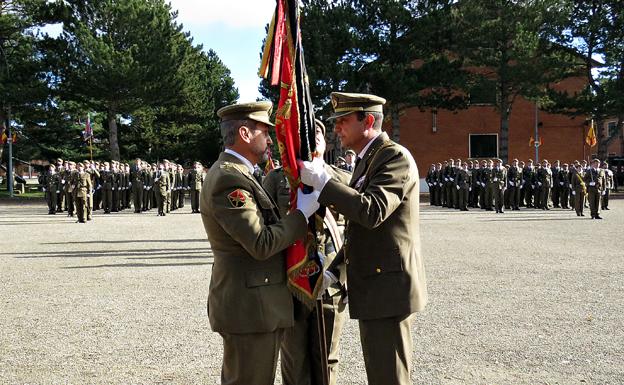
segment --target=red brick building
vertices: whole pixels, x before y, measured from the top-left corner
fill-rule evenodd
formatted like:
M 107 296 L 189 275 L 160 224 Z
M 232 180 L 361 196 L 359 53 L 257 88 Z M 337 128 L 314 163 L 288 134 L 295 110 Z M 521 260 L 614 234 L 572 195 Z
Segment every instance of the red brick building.
M 450 158 L 477 159 L 499 157 L 500 114 L 491 102 L 473 103 L 468 109 L 456 111 L 439 110 L 435 111 L 429 110 L 422 111 L 417 108 L 411 108 L 404 111 L 400 117 L 400 143 L 411 151 L 423 177 L 430 165 Z M 538 149 L 539 160 L 547 159 L 551 161 L 558 159 L 564 162 L 586 159 L 590 156 L 590 148 L 584 143 L 588 128 L 586 117 L 572 118 L 566 115 L 550 114 L 537 109 L 534 102 L 518 97 L 514 102 L 509 121 L 509 160 L 516 158 L 522 160 L 535 159 L 535 146 L 529 143 L 535 136 L 536 123 L 538 123 L 538 135 L 542 144 Z M 571 91 L 581 89 L 584 85 L 582 78 L 569 78 L 557 86 Z M 390 136 L 392 130 L 388 128 Z

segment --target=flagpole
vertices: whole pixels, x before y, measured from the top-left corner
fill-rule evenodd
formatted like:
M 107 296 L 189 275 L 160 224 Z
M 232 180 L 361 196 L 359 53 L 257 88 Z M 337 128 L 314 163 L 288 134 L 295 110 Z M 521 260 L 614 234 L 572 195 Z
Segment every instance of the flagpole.
M 90 160 L 93 161 L 92 146 L 92 136 L 90 136 L 89 139 L 89 144 L 90 156 Z

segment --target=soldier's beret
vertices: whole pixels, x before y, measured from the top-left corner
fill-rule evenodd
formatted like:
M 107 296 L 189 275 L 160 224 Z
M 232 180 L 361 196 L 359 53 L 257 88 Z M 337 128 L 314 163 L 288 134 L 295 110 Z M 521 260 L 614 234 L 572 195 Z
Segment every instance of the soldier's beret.
M 360 111 L 365 112 L 372 112 L 383 113 L 383 106 L 386 101 L 384 98 L 370 94 L 349 93 L 337 92 L 332 92 L 330 96 L 332 105 L 334 112 L 329 119 L 335 119 L 339 117 L 347 115 L 351 113 Z
M 60 162 L 62 163 L 63 161 L 63 159 L 59 158 L 55 161 Z
M 267 101 L 256 102 L 235 104 L 223 107 L 217 111 L 217 115 L 221 120 L 221 122 L 236 120 L 247 120 L 247 119 L 266 124 L 270 126 L 275 126 L 270 120 L 270 116 L 273 106 L 271 102 Z

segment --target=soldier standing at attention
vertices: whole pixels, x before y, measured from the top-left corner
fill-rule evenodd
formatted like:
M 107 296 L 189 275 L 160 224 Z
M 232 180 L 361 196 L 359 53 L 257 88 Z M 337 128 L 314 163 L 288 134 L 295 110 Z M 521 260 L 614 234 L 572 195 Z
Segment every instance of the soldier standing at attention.
M 85 171 L 84 163 L 78 163 L 78 170 L 75 175 L 76 187 L 76 208 L 78 220 L 77 222 L 81 223 L 85 223 L 86 215 L 87 204 L 88 204 L 92 189 L 91 175 Z
M 502 165 L 502 159 L 496 159 L 495 167 L 492 169 L 491 184 L 491 189 L 493 197 L 496 213 L 503 213 L 503 207 L 504 199 L 503 195 L 505 187 L 507 183 L 507 174 L 506 170 Z
M 152 173 L 152 169 L 151 164 L 145 162 L 144 169 L 144 175 L 143 184 L 144 188 L 143 195 L 143 204 L 142 211 L 151 210 L 152 207 L 151 202 L 151 197 L 153 182 Z
M 489 178 L 490 171 L 487 166 L 488 166 L 487 160 L 481 160 L 481 166 L 479 170 L 477 178 L 479 186 L 479 205 L 481 209 L 486 210 L 488 209 L 486 202 L 487 190 L 487 181 Z
M 512 164 L 509 169 L 507 175 L 507 180 L 509 192 L 509 200 L 510 206 L 512 210 L 519 210 L 520 200 L 520 189 L 522 177 L 521 174 L 521 170 L 519 166 L 518 159 L 513 159 Z
M 132 196 L 133 196 L 134 212 L 137 213 L 142 213 L 143 204 L 144 186 L 145 173 L 143 169 L 143 163 L 140 158 L 137 158 L 131 170 Z
M 610 194 L 610 190 L 614 188 L 614 176 L 613 171 L 609 169 L 607 161 L 602 163 L 602 169 L 604 170 L 605 178 L 605 187 L 602 194 L 601 203 L 601 210 L 610 210 L 608 206 Z
M 67 216 L 72 217 L 74 216 L 75 205 L 74 204 L 74 195 L 75 183 L 71 183 L 74 181 L 76 172 L 76 164 L 73 160 L 68 163 L 69 166 L 65 173 L 64 179 L 65 181 L 64 189 L 66 206 L 68 212 Z
M 552 172 L 549 166 L 549 162 L 546 160 L 542 160 L 542 166 L 537 172 L 537 183 L 539 190 L 539 207 L 543 210 L 550 210 L 548 201 L 550 196 L 551 188 L 553 183 Z
M 526 166 L 523 170 L 522 176 L 524 185 L 525 195 L 523 198 L 525 202 L 527 208 L 533 208 L 534 206 L 533 198 L 535 186 L 535 170 L 533 164 L 533 160 L 529 159 Z
M 60 180 L 58 175 L 56 172 L 56 168 L 54 164 L 50 164 L 49 169 L 45 177 L 43 182 L 46 199 L 48 206 L 49 212 L 47 213 L 52 215 L 56 214 L 57 202 L 57 196 L 60 192 Z
M 188 188 L 187 179 L 184 174 L 184 169 L 182 165 L 178 164 L 177 168 L 179 179 L 179 185 L 180 185 L 178 193 L 178 208 L 182 208 L 184 207 L 185 199 L 185 193 Z
M 437 162 L 434 183 L 435 199 L 436 197 L 435 205 L 438 206 L 442 206 L 443 174 L 442 164 Z
M 408 150 L 390 140 L 382 129 L 384 99 L 374 95 L 333 92 L 331 96 L 335 122 L 335 131 L 343 147 L 354 149 L 360 158 L 347 187 L 326 172 L 324 161 L 317 157 L 311 162 L 301 162 L 301 181 L 320 192 L 319 202 L 344 216 L 347 222 L 343 247 L 325 273 L 324 280 L 335 283 L 341 275 L 338 266 L 346 264 L 350 317 L 359 321 L 360 337 L 369 385 L 411 385 L 410 373 L 413 350 L 411 323 L 414 313 L 422 310 L 427 302 L 426 280 L 420 245 L 419 222 L 419 179 L 416 163 Z
M 435 166 L 436 165 L 432 164 L 431 165 L 426 176 L 425 180 L 428 186 L 429 194 L 429 201 L 430 205 L 434 205 L 435 199 L 434 183 L 435 171 Z
M 214 260 L 208 298 L 208 315 L 212 329 L 223 337 L 223 362 L 221 374 L 221 383 L 230 385 L 270 384 L 274 382 L 280 344 L 284 330 L 293 326 L 293 308 L 292 295 L 286 285 L 286 267 L 284 250 L 298 239 L 305 237 L 307 232 L 307 220 L 318 208 L 317 193 L 305 195 L 298 190 L 297 208 L 281 219 L 276 207 L 253 175 L 254 165 L 267 159 L 267 148 L 272 142 L 267 129 L 273 124 L 269 121 L 270 102 L 257 102 L 227 106 L 216 112 L 221 119 L 221 132 L 225 149 L 206 176 L 205 186 L 202 190 L 200 204 L 202 220 L 214 254 Z
M 203 168 L 200 162 L 196 161 L 194 164 L 194 168 L 189 172 L 188 177 L 188 185 L 190 192 L 190 196 L 192 213 L 199 213 L 199 198 L 204 180 Z
M 587 188 L 588 202 L 592 219 L 602 219 L 600 216 L 600 200 L 602 192 L 605 187 L 605 177 L 604 170 L 600 169 L 600 159 L 592 159 L 591 166 L 586 172 L 584 178 Z
M 56 204 L 57 206 L 55 212 L 63 212 L 64 194 L 64 184 L 65 186 L 64 177 L 65 171 L 63 159 L 59 158 L 57 160 L 56 173 L 59 179 L 59 191 L 56 197 L 57 201 Z
M 560 194 L 561 186 L 559 183 L 559 176 L 561 169 L 559 160 L 556 160 L 551 168 L 552 181 L 551 196 L 552 203 L 554 208 L 560 208 Z
M 168 193 L 171 187 L 170 179 L 164 162 L 161 162 L 155 176 L 154 181 L 154 189 L 156 194 L 156 198 L 158 211 L 157 216 L 165 216 L 165 213 Z
M 560 203 L 561 208 L 566 209 L 570 208 L 568 203 L 570 194 L 569 177 L 569 165 L 564 162 L 558 176 L 559 185 Z
M 104 162 L 104 170 L 100 174 L 102 182 L 102 203 L 104 214 L 110 214 L 112 207 L 112 195 L 113 179 L 113 175 L 111 171 L 109 162 Z
M 95 188 L 97 181 L 99 177 L 99 172 L 96 168 L 94 162 L 84 161 L 83 163 L 85 171 L 90 177 L 91 181 L 91 185 L 88 196 L 86 200 L 87 213 L 86 217 L 88 221 L 92 220 L 92 212 L 94 208 L 94 198 Z
M 468 204 L 471 181 L 470 175 L 468 169 L 468 165 L 465 161 L 464 163 L 460 163 L 462 167 L 457 171 L 455 184 L 456 183 L 457 188 L 458 192 L 458 206 L 460 211 L 468 211 L 467 204 Z
M 440 182 L 441 196 L 442 206 L 444 207 L 448 207 L 448 201 L 449 203 L 446 185 L 448 181 L 448 175 L 447 177 L 448 167 L 448 161 L 444 161 L 442 167 L 440 175 L 441 175 Z
M 575 208 L 577 216 L 584 216 L 583 211 L 584 207 L 583 203 L 585 199 L 586 191 L 586 185 L 582 176 L 583 174 L 582 166 L 577 162 L 575 166 L 576 172 L 569 173 L 571 176 L 570 183 L 572 195 L 574 199 Z

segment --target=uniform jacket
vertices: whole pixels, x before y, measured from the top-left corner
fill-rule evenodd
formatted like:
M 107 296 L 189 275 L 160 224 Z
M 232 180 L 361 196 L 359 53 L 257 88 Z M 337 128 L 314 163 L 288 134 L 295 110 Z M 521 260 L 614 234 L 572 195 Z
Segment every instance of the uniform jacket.
M 104 170 L 100 172 L 100 176 L 102 181 L 102 186 L 103 190 L 111 190 L 113 186 L 113 176 L 112 171 L 108 170 L 108 171 Z
M 329 269 L 339 277 L 338 265 L 343 261 L 346 265 L 351 319 L 375 319 L 410 314 L 423 309 L 427 301 L 426 278 L 421 252 L 419 228 L 419 180 L 417 166 L 408 150 L 389 140 L 386 133 L 382 133 L 372 143 L 354 171 L 349 186 L 344 185 L 332 177 L 319 196 L 320 203 L 344 215 L 347 222 L 344 245 Z
M 519 167 L 515 167 L 512 165 L 509 169 L 507 173 L 507 178 L 508 186 L 511 187 L 520 187 L 522 179 L 521 171 Z
M 304 237 L 307 231 L 307 224 L 304 216 L 299 209 L 281 219 L 277 209 L 272 201 L 247 168 L 239 159 L 229 153 L 222 153 L 205 177 L 200 200 L 201 217 L 213 251 L 214 259 L 208 297 L 208 313 L 211 326 L 214 331 L 229 333 L 250 333 L 269 332 L 293 326 L 294 320 L 292 295 L 286 285 L 285 249 L 296 240 Z
M 467 189 L 471 188 L 471 179 L 469 171 L 461 169 L 457 171 L 456 178 L 456 186 L 457 186 L 461 189 Z
M 91 179 L 91 174 L 85 171 L 81 172 L 83 173 L 77 172 L 76 175 L 76 196 L 79 198 L 86 198 L 90 194 L 93 187 Z
M 507 172 L 506 168 L 502 166 L 498 168 L 494 167 L 491 171 L 491 182 L 497 189 L 501 190 L 505 188 L 507 184 Z
M 540 168 L 539 168 L 536 175 L 537 175 L 537 182 L 543 184 L 539 187 L 547 187 L 549 188 L 553 186 L 553 179 L 552 172 L 550 168 L 546 168 L 542 167 Z
M 166 195 L 171 188 L 171 182 L 170 177 L 168 172 L 166 171 L 157 170 L 155 174 L 154 181 L 154 189 L 162 195 Z
M 603 191 L 605 187 L 605 174 L 603 169 L 599 169 L 595 170 L 592 167 L 585 172 L 584 179 L 588 192 L 597 192 L 599 193 Z
M 190 189 L 191 190 L 195 190 L 199 191 L 201 190 L 204 179 L 203 173 L 199 172 L 198 172 L 194 169 L 192 169 L 188 174 L 187 178 L 188 180 L 187 184 Z

